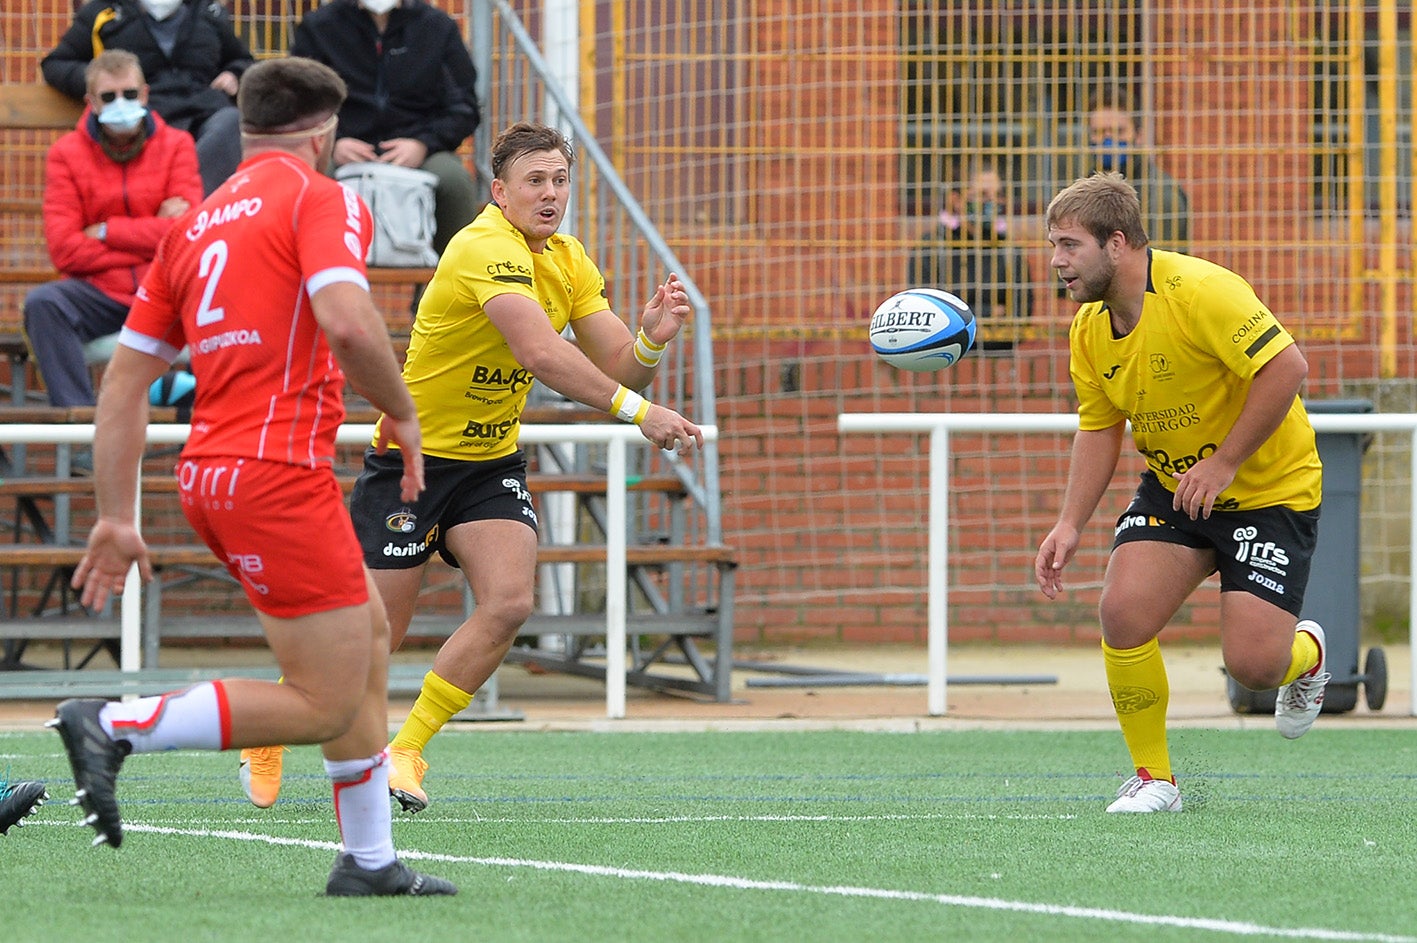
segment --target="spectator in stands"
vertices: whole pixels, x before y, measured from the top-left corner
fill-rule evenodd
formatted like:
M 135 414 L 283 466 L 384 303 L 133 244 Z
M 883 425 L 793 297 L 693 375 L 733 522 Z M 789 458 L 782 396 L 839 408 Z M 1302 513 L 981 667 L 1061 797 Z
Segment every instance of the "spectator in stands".
M 1298 394 L 1309 366 L 1294 340 L 1241 276 L 1208 261 L 1150 246 L 1135 191 L 1118 173 L 1104 172 L 1079 180 L 1056 195 L 1045 212 L 1052 266 L 1079 307 L 1069 332 L 1071 376 L 1078 401 L 1079 425 L 1057 522 L 1041 543 L 1035 561 L 1036 584 L 1049 600 L 1062 591 L 1062 573 L 1080 547 L 1080 534 L 1113 479 L 1127 431 L 1147 466 L 1126 510 L 1118 518 L 1098 605 L 1106 680 L 1136 775 L 1126 779 L 1108 813 L 1179 812 L 1183 807 L 1167 744 L 1168 682 L 1158 636 L 1202 582 L 1219 572 L 1221 645 L 1225 670 L 1239 684 L 1256 691 L 1278 688 L 1274 720 L 1281 735 L 1292 740 L 1308 731 L 1321 710 L 1326 682 L 1323 628 L 1300 618 L 1320 519 L 1322 468 L 1313 429 Z
M 23 826 L 25 817 L 36 813 L 50 796 L 43 782 L 36 781 L 9 781 L 8 773 L 0 777 L 0 835 L 6 835 L 11 826 Z
M 1137 119 L 1126 96 L 1113 86 L 1102 86 L 1094 96 L 1087 115 L 1087 130 L 1090 159 L 1076 176 L 1086 176 L 1094 171 L 1115 171 L 1123 175 L 1137 192 L 1142 207 L 1143 221 L 1151 244 L 1175 251 L 1186 251 L 1189 233 L 1188 198 L 1178 182 L 1159 167 L 1149 148 L 1143 147 Z
M 219 0 L 91 0 L 78 11 L 72 24 L 41 64 L 43 76 L 51 86 L 77 99 L 85 95 L 85 66 L 106 49 L 124 49 L 136 55 L 151 87 L 150 106 L 171 126 L 191 134 L 196 140 L 204 195 L 210 193 L 234 171 L 241 157 L 239 118 L 234 102 L 240 76 L 254 62 L 248 46 L 235 34 L 229 14 Z
M 951 185 L 945 190 L 938 225 L 919 243 L 911 255 L 907 283 L 911 286 L 940 288 L 958 296 L 969 305 L 981 326 L 979 346 L 984 350 L 1010 350 L 1016 345 L 1018 325 L 1030 317 L 1032 297 L 1027 262 L 1019 248 L 1007 243 L 1012 201 L 1002 175 L 987 158 L 979 159 L 962 185 Z
M 108 50 L 89 62 L 86 68 L 86 108 L 75 129 L 58 139 L 47 154 L 43 203 L 44 228 L 50 256 L 63 279 L 38 286 L 29 292 L 22 308 L 27 339 L 53 406 L 92 406 L 96 400 L 83 346 L 88 342 L 119 331 L 161 239 L 176 219 L 203 198 L 196 151 L 190 136 L 167 125 L 163 118 L 146 107 L 150 96 L 138 58 L 128 51 Z
M 147 389 L 188 341 L 199 382 L 190 438 L 184 443 L 177 471 L 183 513 L 255 607 L 285 683 L 235 678 L 197 683 L 181 691 L 122 702 L 80 697 L 58 703 L 54 722 L 66 749 L 87 823 L 113 848 L 122 844 L 122 820 L 116 796 L 116 778 L 127 755 L 173 749 L 223 750 L 275 742 L 320 743 L 341 844 L 324 890 L 328 896 L 452 895 L 452 883 L 415 872 L 398 860 L 393 842 L 387 775 L 387 626 L 385 610 L 368 576 L 332 465 L 346 382 L 384 415 L 377 447 L 404 446 L 399 494 L 411 502 L 424 488 L 418 411 L 401 376 L 383 319 L 370 298 L 362 260 L 371 236 L 370 213 L 356 197 L 317 171 L 332 151 L 344 84 L 329 68 L 309 60 L 280 57 L 257 64 L 243 77 L 239 98 L 246 155 L 238 172 L 164 239 L 107 370 L 95 425 L 97 515 L 72 581 L 84 606 L 99 610 L 135 566 L 144 579 L 152 578 L 149 552 L 137 527 L 134 508 L 148 417 Z
M 464 162 L 455 152 L 477 129 L 481 114 L 474 87 L 476 72 L 457 25 L 450 16 L 421 0 L 333 0 L 305 15 L 295 31 L 290 54 L 314 59 L 332 67 L 349 85 L 349 97 L 341 111 L 333 164 L 376 161 L 428 171 L 436 176 L 436 231 L 432 247 L 440 255 L 453 235 L 470 222 L 478 212 L 477 187 Z
M 390 745 L 389 790 L 407 812 L 426 808 L 424 747 L 452 716 L 462 711 L 500 663 L 533 609 L 538 520 L 527 485 L 526 461 L 519 444 L 520 417 L 533 384 L 538 380 L 567 397 L 638 425 L 646 440 L 664 449 L 683 450 L 703 446 L 702 430 L 675 411 L 651 403 L 635 391 L 650 385 L 667 344 L 678 335 L 692 311 L 683 283 L 672 273 L 644 306 L 635 336 L 608 304 L 602 274 L 577 239 L 557 232 L 568 206 L 573 148 L 558 130 L 522 122 L 504 130 L 492 147 L 492 204 L 454 238 L 421 300 L 403 373 L 423 422 L 428 489 L 414 502 L 399 496 L 400 458 L 368 449 L 349 505 L 367 565 L 389 613 L 391 646 L 399 647 L 413 617 L 426 565 L 435 553 L 461 570 L 478 604 L 470 617 L 455 629 L 438 653 L 409 716 Z M 274 792 L 266 783 L 247 791 L 253 801 Z M 279 746 L 256 751 L 278 761 Z M 269 775 L 280 776 L 278 763 L 265 763 Z M 576 344 L 561 334 L 570 325 Z

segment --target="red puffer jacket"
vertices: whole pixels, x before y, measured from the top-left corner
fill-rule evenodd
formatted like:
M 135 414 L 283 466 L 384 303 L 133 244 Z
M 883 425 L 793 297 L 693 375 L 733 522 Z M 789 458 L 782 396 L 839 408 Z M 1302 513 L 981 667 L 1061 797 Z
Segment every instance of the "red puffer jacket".
M 117 301 L 131 305 L 138 286 L 173 219 L 155 216 L 163 200 L 173 196 L 184 197 L 193 208 L 204 199 L 194 141 L 188 133 L 170 127 L 152 111 L 146 116 L 149 136 L 140 154 L 124 164 L 116 162 L 99 147 L 97 118 L 86 108 L 75 130 L 62 136 L 48 151 L 43 206 L 45 235 L 53 265 L 64 275 L 86 280 Z M 84 227 L 105 221 L 109 224 L 105 242 L 84 235 Z

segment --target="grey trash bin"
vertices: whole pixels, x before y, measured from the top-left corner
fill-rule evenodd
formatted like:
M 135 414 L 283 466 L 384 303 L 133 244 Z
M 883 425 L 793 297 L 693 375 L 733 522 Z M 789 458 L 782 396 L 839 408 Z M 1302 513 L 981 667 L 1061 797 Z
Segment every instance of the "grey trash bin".
M 1356 706 L 1359 683 L 1363 684 L 1369 709 L 1380 709 L 1385 699 L 1387 686 L 1386 657 L 1380 648 L 1370 649 L 1362 674 L 1358 671 L 1361 618 L 1359 600 L 1362 457 L 1371 435 L 1353 432 L 1317 433 L 1317 445 L 1323 465 L 1322 511 L 1302 616 L 1323 625 L 1327 642 L 1327 669 L 1333 676 L 1326 690 L 1323 713 L 1349 712 Z M 1227 692 L 1235 712 L 1273 713 L 1275 703 L 1275 691 L 1251 692 L 1227 677 Z M 1306 410 L 1312 414 L 1372 413 L 1374 404 L 1366 399 L 1306 401 Z

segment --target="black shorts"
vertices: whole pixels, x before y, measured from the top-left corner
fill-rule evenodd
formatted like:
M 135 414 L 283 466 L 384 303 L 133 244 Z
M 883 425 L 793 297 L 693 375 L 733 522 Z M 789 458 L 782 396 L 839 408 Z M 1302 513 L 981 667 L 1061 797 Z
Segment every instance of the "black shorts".
M 413 504 L 403 502 L 400 497 L 403 460 L 398 449 L 379 455 L 370 448 L 364 455 L 364 470 L 356 481 L 350 502 L 350 513 L 366 564 L 371 569 L 412 569 L 425 563 L 435 549 L 449 566 L 459 566 L 444 544 L 447 531 L 458 524 L 486 520 L 519 520 L 536 531 L 538 522 L 528 489 L 525 456 L 519 451 L 505 458 L 487 461 L 464 461 L 424 456 L 426 489 Z
M 1117 520 L 1113 548 L 1133 541 L 1159 541 L 1215 551 L 1222 592 L 1233 591 L 1246 592 L 1266 600 L 1295 615 L 1300 615 L 1317 537 L 1319 509 L 1302 512 L 1279 506 L 1240 511 L 1213 511 L 1209 519 L 1191 520 L 1186 513 L 1172 509 L 1173 496 L 1150 470 L 1141 476 L 1141 481 L 1129 507 Z

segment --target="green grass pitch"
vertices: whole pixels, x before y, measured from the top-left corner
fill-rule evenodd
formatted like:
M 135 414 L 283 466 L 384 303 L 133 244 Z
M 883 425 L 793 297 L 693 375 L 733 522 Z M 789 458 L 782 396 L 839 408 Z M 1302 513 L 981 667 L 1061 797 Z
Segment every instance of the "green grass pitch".
M 1334 730 L 1320 727 L 1297 742 L 1268 731 L 1173 730 L 1172 747 L 1186 804 L 1184 813 L 1110 817 L 1102 811 L 1129 769 L 1117 732 L 957 731 L 900 734 L 830 731 L 657 734 L 449 730 L 430 745 L 429 810 L 414 817 L 395 812 L 395 840 L 406 861 L 461 885 L 453 899 L 332 900 L 319 897 L 336 843 L 328 785 L 315 748 L 293 749 L 281 802 L 265 811 L 244 802 L 233 754 L 172 753 L 130 757 L 118 793 L 128 830 L 122 849 L 89 848 L 56 734 L 44 732 L 0 734 L 0 770 L 49 782 L 52 799 L 26 826 L 0 838 L 5 923 L 15 939 L 69 941 L 141 940 L 826 941 L 888 940 L 1304 940 L 1417 941 L 1417 734 L 1407 730 Z

